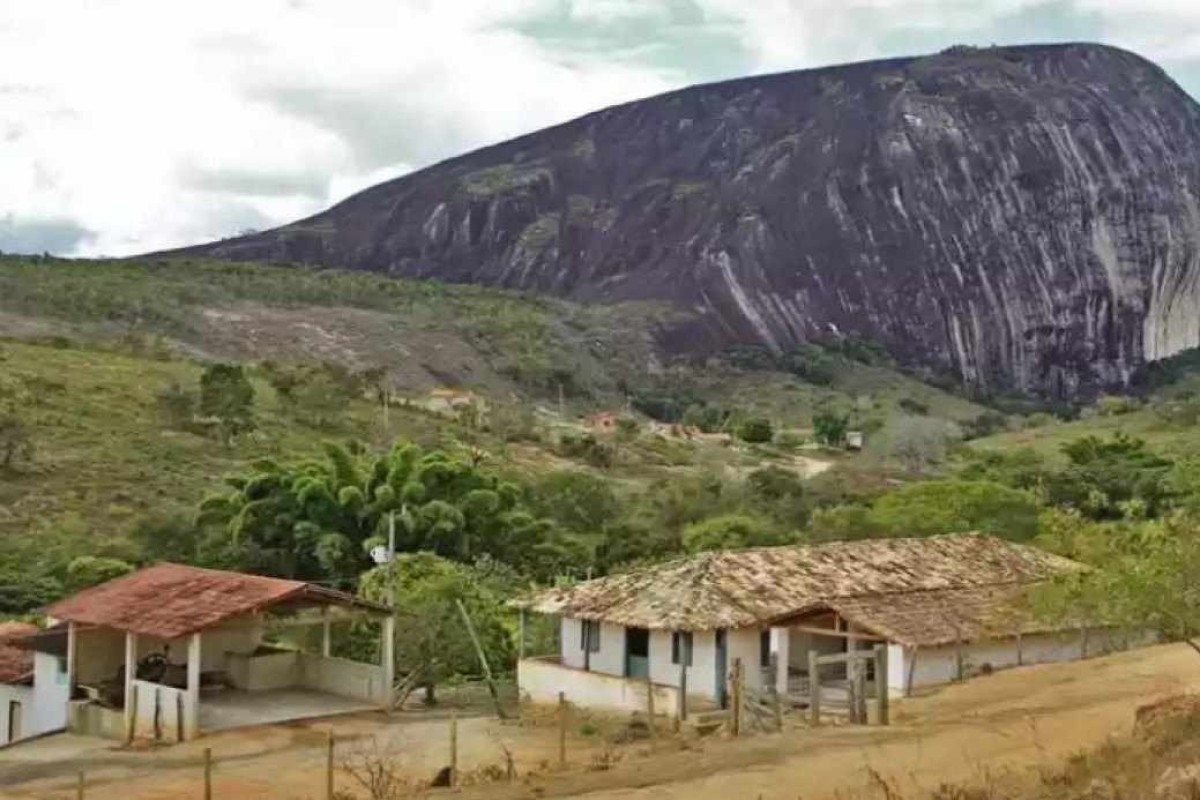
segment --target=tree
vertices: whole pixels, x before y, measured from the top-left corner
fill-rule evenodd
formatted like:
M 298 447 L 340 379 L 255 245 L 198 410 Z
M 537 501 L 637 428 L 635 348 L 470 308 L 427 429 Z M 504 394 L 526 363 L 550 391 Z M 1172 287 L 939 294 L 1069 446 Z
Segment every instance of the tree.
M 1066 469 L 1051 475 L 1046 482 L 1048 499 L 1051 503 L 1075 508 L 1095 519 L 1114 519 L 1122 517 L 1132 500 L 1146 516 L 1155 516 L 1164 509 L 1170 498 L 1169 476 L 1174 463 L 1152 452 L 1143 440 L 1116 433 L 1111 439 L 1105 440 L 1095 436 L 1084 436 L 1063 446 L 1062 450 L 1070 462 Z
M 266 574 L 351 584 L 367 563 L 367 550 L 385 541 L 389 514 L 396 514 L 398 547 L 402 551 L 427 551 L 468 564 L 484 554 L 534 576 L 550 578 L 577 563 L 578 549 L 565 540 L 551 522 L 535 514 L 524 504 L 521 487 L 488 471 L 467 455 L 424 449 L 412 443 L 398 442 L 388 453 L 372 454 L 359 445 L 325 445 L 325 458 L 284 467 L 269 460 L 257 462 L 249 473 L 228 480 L 232 491 L 211 496 L 201 503 L 197 520 L 205 530 L 200 548 L 204 560 Z
M 772 424 L 767 418 L 753 417 L 743 421 L 737 426 L 736 433 L 738 438 L 748 443 L 768 443 L 773 439 L 774 433 Z
M 740 514 L 726 514 L 688 525 L 683 531 L 682 544 L 687 551 L 693 553 L 711 550 L 736 549 L 749 547 L 785 544 L 790 540 L 774 523 L 764 518 Z
M 204 416 L 218 420 L 227 438 L 252 430 L 254 426 L 253 413 L 254 390 L 241 365 L 213 364 L 204 369 L 200 381 L 200 413 Z
M 1038 506 L 1036 500 L 1028 493 L 988 481 L 932 480 L 911 484 L 880 497 L 872 504 L 869 516 L 870 523 L 885 535 L 904 536 L 920 536 L 970 531 L 979 531 L 1018 541 L 1031 539 L 1038 532 Z
M 360 594 L 371 601 L 388 603 L 389 574 L 395 583 L 391 599 L 397 614 L 396 643 L 397 675 L 417 672 L 428 702 L 434 702 L 436 685 L 455 675 L 479 675 L 480 667 L 477 655 L 455 601 L 462 602 L 473 624 L 491 668 L 496 671 L 507 669 L 513 661 L 512 643 L 501 613 L 502 603 L 483 586 L 471 568 L 425 552 L 398 555 L 391 571 L 386 565 L 374 568 L 361 577 Z
M 28 428 L 20 417 L 11 409 L 5 412 L 0 412 L 0 469 L 7 471 L 14 469 L 21 461 L 27 462 L 32 460 L 34 449 L 33 440 Z
M 884 451 L 897 460 L 910 472 L 918 472 L 942 462 L 946 455 L 948 442 L 954 433 L 953 427 L 943 420 L 925 417 L 908 416 L 895 419 L 883 432 Z
M 815 439 L 826 446 L 833 447 L 841 446 L 844 442 L 849 423 L 849 416 L 827 411 L 815 413 L 812 421 Z
M 1040 544 L 1088 564 L 1089 569 L 1062 575 L 1034 594 L 1034 609 L 1044 617 L 1107 625 L 1133 632 L 1156 631 L 1169 640 L 1184 640 L 1200 653 L 1200 646 L 1193 640 L 1200 635 L 1200 593 L 1196 593 L 1196 575 L 1200 573 L 1200 520 L 1193 512 L 1177 511 L 1163 519 L 1141 522 L 1095 523 L 1075 511 L 1057 515 Z
M 66 589 L 72 592 L 100 584 L 121 576 L 128 574 L 133 571 L 133 566 L 119 559 L 84 555 L 72 559 L 67 568 L 67 576 Z

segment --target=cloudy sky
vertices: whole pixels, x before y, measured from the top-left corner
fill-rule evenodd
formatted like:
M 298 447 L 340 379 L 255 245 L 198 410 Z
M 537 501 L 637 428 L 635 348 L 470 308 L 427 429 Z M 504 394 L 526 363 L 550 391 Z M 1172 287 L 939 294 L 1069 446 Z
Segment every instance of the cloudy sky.
M 0 250 L 82 255 L 123 255 L 211 239 L 279 224 L 322 209 L 358 190 L 449 156 L 612 104 L 701 81 L 885 56 L 937 51 L 949 45 L 1075 40 L 1101 41 L 1137 51 L 1163 65 L 1194 97 L 1200 97 L 1200 0 L 209 0 L 185 3 L 144 0 L 0 0 Z

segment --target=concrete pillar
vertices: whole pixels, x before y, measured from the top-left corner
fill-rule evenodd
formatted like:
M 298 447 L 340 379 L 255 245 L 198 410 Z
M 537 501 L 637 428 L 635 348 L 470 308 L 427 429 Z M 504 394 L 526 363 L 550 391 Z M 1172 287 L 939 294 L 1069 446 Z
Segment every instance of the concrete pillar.
M 322 657 L 327 658 L 331 657 L 331 620 L 326 617 L 322 622 L 322 647 L 321 651 Z M 323 610 L 323 614 L 327 613 L 327 610 Z
M 77 623 L 69 622 L 67 628 L 66 663 L 68 694 L 68 702 L 74 697 L 74 689 L 78 680 L 77 666 L 78 632 Z
M 390 710 L 395 680 L 395 617 L 390 615 L 384 619 L 382 626 L 381 661 L 383 680 L 383 689 L 381 695 L 386 708 Z
M 185 740 L 195 739 L 199 732 L 200 683 L 202 657 L 202 632 L 196 632 L 191 635 L 188 644 L 187 669 L 187 697 L 184 706 L 183 734 Z
M 790 650 L 790 630 L 785 627 L 772 629 L 776 644 L 775 648 L 777 673 L 774 677 L 777 692 L 782 696 L 786 696 L 788 689 Z
M 124 719 L 126 739 L 131 741 L 135 735 L 136 715 L 136 702 L 134 682 L 136 678 L 137 662 L 137 634 L 130 632 L 126 632 L 125 639 L 125 651 L 124 658 L 125 662 L 124 683 Z

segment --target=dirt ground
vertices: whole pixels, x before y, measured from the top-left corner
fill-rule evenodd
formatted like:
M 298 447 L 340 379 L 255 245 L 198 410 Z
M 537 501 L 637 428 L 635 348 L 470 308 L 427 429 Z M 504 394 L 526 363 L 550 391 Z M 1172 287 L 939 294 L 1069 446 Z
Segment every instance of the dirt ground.
M 704 800 L 831 798 L 872 792 L 879 774 L 909 798 L 934 789 L 941 783 L 979 780 L 983 775 L 1051 763 L 1129 730 L 1138 706 L 1186 691 L 1200 691 L 1200 658 L 1184 645 L 1166 645 L 1087 661 L 1010 670 L 894 704 L 892 727 L 826 727 L 815 731 L 796 724 L 783 735 L 756 735 L 737 740 L 664 737 L 654 744 L 607 745 L 600 736 L 582 736 L 574 725 L 568 747 L 570 767 L 565 773 L 550 769 L 557 756 L 557 736 L 553 726 L 507 723 L 481 718 L 459 720 L 460 765 L 469 781 L 478 768 L 501 766 L 508 747 L 520 776 L 517 782 L 468 785 L 459 792 L 464 798 L 535 798 L 587 795 L 590 800 L 649 798 Z M 216 764 L 213 800 L 239 800 L 324 798 L 325 735 L 330 721 L 223 733 L 190 744 L 144 752 L 128 752 L 61 736 L 0 751 L 0 797 L 73 799 L 76 770 L 88 771 L 88 800 L 158 800 L 200 796 L 202 751 L 211 746 Z M 397 757 L 414 779 L 427 778 L 446 762 L 449 721 L 402 714 L 388 720 L 380 715 L 359 715 L 333 721 L 342 754 L 367 746 L 374 738 Z M 351 788 L 346 776 L 338 774 L 338 787 Z

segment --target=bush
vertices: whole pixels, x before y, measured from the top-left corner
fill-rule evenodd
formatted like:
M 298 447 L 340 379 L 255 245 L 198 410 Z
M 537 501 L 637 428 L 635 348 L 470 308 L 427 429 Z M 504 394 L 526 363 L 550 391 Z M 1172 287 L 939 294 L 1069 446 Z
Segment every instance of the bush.
M 748 443 L 768 443 L 773 440 L 774 433 L 772 423 L 766 418 L 751 418 L 744 421 L 737 426 L 736 433 L 738 438 Z
M 1140 404 L 1135 398 L 1112 395 L 1104 395 L 1097 399 L 1095 406 L 1096 411 L 1099 415 L 1104 417 L 1121 415 L 1133 412 L 1140 408 Z
M 873 503 L 869 517 L 872 524 L 884 534 L 898 536 L 919 536 L 970 531 L 980 531 L 1015 540 L 1028 540 L 1038 532 L 1038 504 L 1031 494 L 988 481 L 934 480 L 911 484 L 881 497 Z
M 897 460 L 910 472 L 918 472 L 942 462 L 945 458 L 949 441 L 959 435 L 958 428 L 947 421 L 926 417 L 901 417 L 892 421 L 882 432 L 882 449 L 889 456 Z
M 813 421 L 814 436 L 818 442 L 830 447 L 838 447 L 844 443 L 849 423 L 849 416 L 826 411 L 814 414 Z
M 204 416 L 218 420 L 227 436 L 232 436 L 254 429 L 253 410 L 254 390 L 241 365 L 213 364 L 205 369 L 200 380 L 200 413 Z
M 712 550 L 735 549 L 750 547 L 784 544 L 789 540 L 773 522 L 760 517 L 737 514 L 726 514 L 686 526 L 682 534 L 682 544 L 687 551 L 693 553 Z

